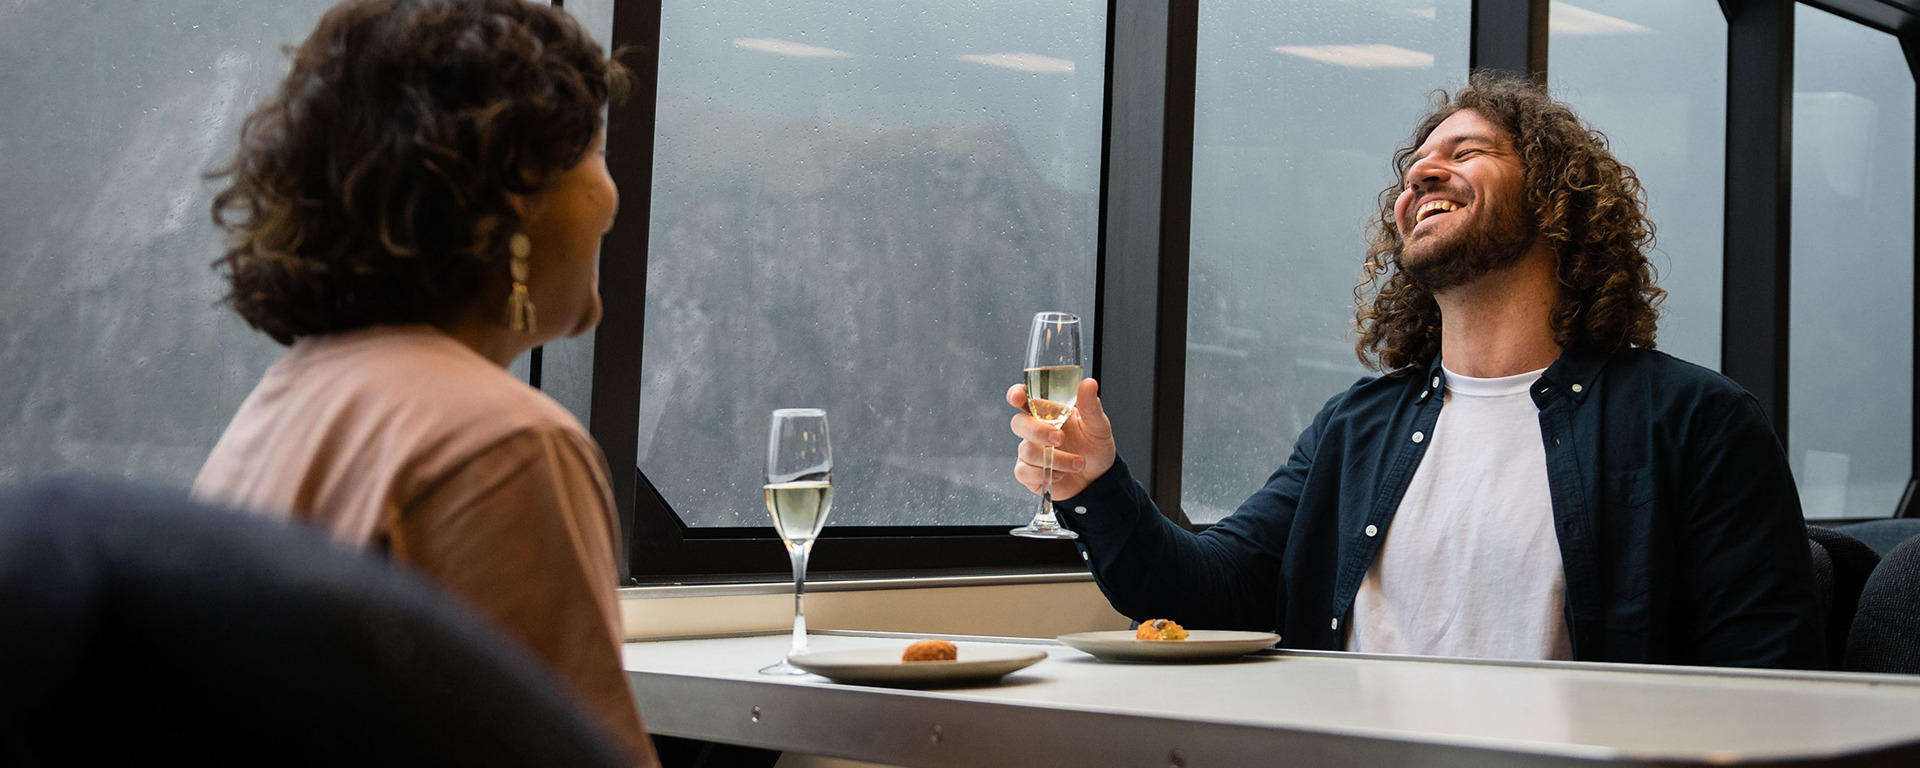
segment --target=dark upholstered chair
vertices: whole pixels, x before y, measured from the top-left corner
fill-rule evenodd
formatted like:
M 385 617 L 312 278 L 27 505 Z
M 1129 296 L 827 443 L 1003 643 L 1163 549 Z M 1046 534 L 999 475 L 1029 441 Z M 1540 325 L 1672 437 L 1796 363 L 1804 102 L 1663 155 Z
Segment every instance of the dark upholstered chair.
M 1844 534 L 1820 526 L 1808 525 L 1807 529 L 1828 652 L 1827 668 L 1840 670 L 1845 658 L 1845 648 L 1862 589 L 1880 559 L 1880 555 L 1867 545 Z
M 0 497 L 0 765 L 317 765 L 608 766 L 621 764 L 614 745 L 563 692 L 559 680 L 527 652 L 448 594 L 416 577 L 333 546 L 316 533 L 201 507 L 170 495 L 86 483 L 51 487 Z
M 1920 534 L 1920 518 L 1893 519 L 1875 520 L 1836 527 L 1833 529 L 1866 543 L 1883 556 L 1905 540 Z
M 1865 584 L 1851 631 L 1844 666 L 1849 671 L 1920 673 L 1920 538 L 1909 538 L 1886 554 Z

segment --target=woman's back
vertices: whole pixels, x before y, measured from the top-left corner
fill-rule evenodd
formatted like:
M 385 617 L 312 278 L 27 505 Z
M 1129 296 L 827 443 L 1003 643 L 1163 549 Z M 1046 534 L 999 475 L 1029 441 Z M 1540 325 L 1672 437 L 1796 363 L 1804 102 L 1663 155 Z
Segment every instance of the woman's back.
M 195 482 L 195 494 L 262 511 L 276 511 L 325 525 L 337 540 L 354 547 L 390 548 L 397 514 L 459 489 L 445 483 L 458 472 L 476 470 L 472 463 L 492 461 L 501 441 L 582 436 L 578 421 L 551 400 L 436 329 L 426 326 L 378 326 L 300 340 L 267 371 L 227 428 Z M 589 440 L 582 440 L 578 451 L 597 463 L 598 453 Z
M 337 542 L 352 548 L 378 550 L 444 584 L 526 643 L 580 690 L 610 729 L 636 750 L 645 739 L 623 680 L 617 648 L 623 636 L 612 588 L 616 523 L 604 460 L 586 432 L 566 410 L 445 334 L 429 326 L 380 326 L 300 340 L 266 373 L 218 442 L 193 487 L 195 498 L 302 520 L 324 527 Z

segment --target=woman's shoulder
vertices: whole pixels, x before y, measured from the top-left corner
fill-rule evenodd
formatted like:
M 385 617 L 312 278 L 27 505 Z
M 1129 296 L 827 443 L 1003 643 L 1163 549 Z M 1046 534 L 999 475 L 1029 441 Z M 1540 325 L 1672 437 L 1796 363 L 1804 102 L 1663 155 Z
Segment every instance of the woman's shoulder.
M 475 449 L 521 432 L 561 432 L 586 435 L 578 420 L 554 400 L 450 337 L 428 326 L 366 329 L 316 340 L 307 348 L 297 344 L 282 375 L 313 378 L 310 386 L 321 401 L 337 399 L 341 410 L 384 421 L 397 430 L 412 433 L 429 442 L 453 442 Z

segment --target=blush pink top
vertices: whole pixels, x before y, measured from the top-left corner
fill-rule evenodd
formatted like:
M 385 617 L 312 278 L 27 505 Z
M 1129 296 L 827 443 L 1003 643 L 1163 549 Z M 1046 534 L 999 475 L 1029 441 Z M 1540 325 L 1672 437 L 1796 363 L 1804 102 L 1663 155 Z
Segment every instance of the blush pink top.
M 356 549 L 373 547 L 440 582 L 520 639 L 573 686 L 606 727 L 646 765 L 658 764 L 623 675 L 613 547 L 618 529 L 604 456 L 576 418 L 552 400 L 434 327 L 376 327 L 299 340 L 267 372 L 236 414 L 194 483 L 193 497 L 320 524 L 339 544 Z

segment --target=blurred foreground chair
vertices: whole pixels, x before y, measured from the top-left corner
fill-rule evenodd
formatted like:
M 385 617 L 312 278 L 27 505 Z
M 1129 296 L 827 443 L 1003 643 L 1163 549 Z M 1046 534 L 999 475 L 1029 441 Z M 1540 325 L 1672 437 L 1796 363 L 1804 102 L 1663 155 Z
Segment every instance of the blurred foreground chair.
M 168 495 L 88 484 L 45 487 L 0 498 L 0 765 L 314 765 L 619 766 L 614 744 L 562 692 L 561 683 L 529 654 L 451 596 L 416 577 L 329 545 L 317 533 L 205 508 Z
M 1883 556 L 1904 541 L 1920 534 L 1920 518 L 1891 518 L 1839 526 L 1833 529 L 1865 543 Z
M 1845 669 L 1851 671 L 1920 673 L 1920 538 L 1910 538 L 1886 554 L 1865 584 L 1851 631 L 1845 659 Z
M 1880 560 L 1880 555 L 1866 544 L 1838 531 L 1814 525 L 1806 526 L 1828 652 L 1827 669 L 1841 669 L 1845 659 L 1845 650 L 1863 587 Z

